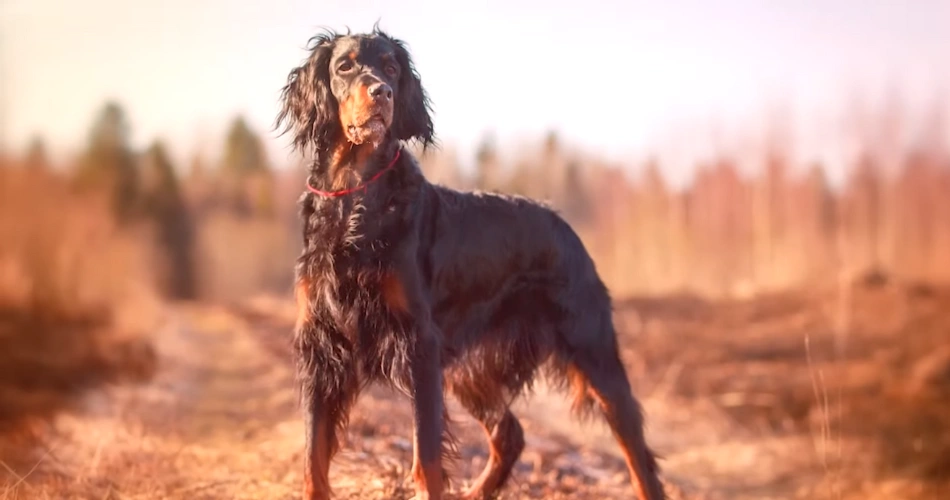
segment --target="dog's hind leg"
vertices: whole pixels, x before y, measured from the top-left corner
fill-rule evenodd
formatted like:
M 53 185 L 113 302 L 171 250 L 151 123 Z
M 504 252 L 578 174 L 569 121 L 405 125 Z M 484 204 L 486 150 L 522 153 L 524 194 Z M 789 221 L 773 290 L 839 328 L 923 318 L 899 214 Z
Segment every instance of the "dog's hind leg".
M 568 313 L 562 317 L 558 329 L 558 345 L 553 364 L 572 389 L 575 412 L 599 407 L 622 451 L 636 491 L 640 500 L 662 500 L 666 498 L 655 457 L 646 443 L 642 407 L 633 395 L 631 385 L 620 357 L 610 298 L 606 289 L 596 276 L 591 262 L 586 276 L 581 276 L 566 292 L 561 302 Z
M 523 430 L 518 420 L 510 410 L 506 408 L 502 411 L 493 412 L 488 416 L 483 416 L 478 419 L 486 434 L 489 446 L 489 455 L 488 462 L 482 472 L 472 485 L 463 492 L 462 498 L 476 500 L 493 498 L 494 494 L 506 483 L 516 462 L 519 458 L 525 446 Z
M 483 470 L 470 486 L 462 492 L 462 498 L 476 500 L 492 498 L 506 483 L 525 446 L 523 430 L 517 418 L 510 410 L 502 386 L 492 382 L 497 380 L 487 377 L 449 376 L 447 386 L 459 402 L 480 424 L 486 435 L 489 451 L 488 461 Z
M 642 410 L 640 404 L 633 396 L 629 381 L 616 349 L 614 346 L 602 352 L 578 352 L 573 354 L 569 367 L 569 371 L 576 395 L 593 400 L 601 410 L 621 448 L 640 500 L 663 500 L 665 496 L 662 484 L 659 479 L 657 462 L 645 439 Z

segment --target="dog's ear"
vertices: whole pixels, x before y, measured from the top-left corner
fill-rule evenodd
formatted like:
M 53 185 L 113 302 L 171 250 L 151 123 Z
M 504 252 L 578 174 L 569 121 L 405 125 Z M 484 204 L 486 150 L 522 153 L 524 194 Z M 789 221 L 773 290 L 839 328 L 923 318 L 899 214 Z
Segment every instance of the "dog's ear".
M 410 140 L 415 139 L 421 142 L 424 149 L 434 144 L 435 140 L 434 128 L 431 116 L 431 105 L 427 94 L 415 69 L 408 50 L 403 42 L 378 32 L 382 36 L 386 38 L 395 46 L 397 59 L 402 71 L 398 84 L 392 129 L 393 137 L 402 140 Z
M 276 119 L 275 128 L 281 130 L 281 134 L 291 132 L 293 148 L 304 152 L 309 147 L 319 150 L 327 149 L 340 131 L 338 106 L 330 88 L 329 64 L 336 35 L 331 32 L 313 37 L 307 47 L 312 53 L 302 65 L 290 71 L 286 83 L 281 92 L 281 108 Z

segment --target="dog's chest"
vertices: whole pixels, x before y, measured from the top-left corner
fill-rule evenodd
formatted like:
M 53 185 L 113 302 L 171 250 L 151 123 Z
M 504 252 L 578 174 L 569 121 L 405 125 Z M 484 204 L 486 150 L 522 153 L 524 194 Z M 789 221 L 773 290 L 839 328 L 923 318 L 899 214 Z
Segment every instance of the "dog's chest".
M 342 200 L 336 203 L 324 203 L 318 208 L 312 225 L 314 243 L 324 252 L 332 253 L 335 258 L 366 260 L 385 259 L 390 248 L 396 243 L 404 226 L 399 213 L 400 208 L 395 201 L 355 198 L 351 200 Z
M 407 233 L 406 226 L 398 215 L 398 208 L 395 203 L 363 203 L 359 199 L 350 204 L 323 204 L 315 214 L 308 240 L 309 269 L 311 274 L 318 277 L 325 288 L 321 295 L 328 311 L 339 311 L 335 315 L 340 322 L 352 323 L 369 318 L 377 322 L 391 317 L 389 303 L 397 302 L 394 284 L 397 250 Z
M 370 331 L 378 333 L 395 329 L 404 315 L 395 310 L 402 300 L 394 279 L 399 249 L 410 235 L 407 202 L 370 189 L 366 196 L 355 196 L 337 200 L 316 200 L 306 233 L 305 270 L 322 289 L 318 296 L 318 307 L 323 309 L 324 317 L 350 338 L 363 337 L 362 344 L 367 344 L 369 339 L 363 332 Z

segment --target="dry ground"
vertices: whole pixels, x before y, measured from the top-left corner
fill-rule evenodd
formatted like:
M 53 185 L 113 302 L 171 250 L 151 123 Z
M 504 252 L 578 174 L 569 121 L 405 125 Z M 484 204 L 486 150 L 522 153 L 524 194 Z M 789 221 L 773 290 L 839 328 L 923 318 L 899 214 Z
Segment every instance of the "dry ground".
M 734 303 L 708 303 L 687 297 L 618 302 L 618 322 L 623 330 L 624 356 L 648 416 L 648 439 L 662 456 L 665 479 L 674 498 L 703 499 L 921 499 L 950 497 L 950 413 L 943 389 L 950 387 L 950 293 L 921 287 L 859 287 L 848 297 L 852 307 L 841 309 L 838 294 L 784 295 Z M 285 301 L 261 299 L 241 306 L 178 305 L 170 308 L 168 321 L 155 338 L 159 365 L 155 376 L 147 384 L 118 386 L 88 394 L 79 411 L 64 412 L 54 419 L 31 419 L 3 439 L 0 498 L 229 499 L 299 498 L 302 434 L 286 347 L 292 312 Z M 612 439 L 602 425 L 576 423 L 568 415 L 566 400 L 542 390 L 516 408 L 526 431 L 528 445 L 504 498 L 633 498 L 627 476 Z M 410 462 L 410 407 L 405 400 L 378 388 L 364 395 L 354 412 L 348 442 L 330 472 L 340 498 L 406 498 L 410 494 L 405 480 Z M 463 442 L 454 487 L 475 475 L 486 459 L 480 429 L 458 411 L 457 433 Z

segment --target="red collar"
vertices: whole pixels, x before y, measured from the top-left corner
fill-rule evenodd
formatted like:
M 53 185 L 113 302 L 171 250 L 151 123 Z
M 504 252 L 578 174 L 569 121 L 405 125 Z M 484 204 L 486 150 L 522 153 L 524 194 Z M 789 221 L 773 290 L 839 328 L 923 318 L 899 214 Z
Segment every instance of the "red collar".
M 385 173 L 393 168 L 400 156 L 401 148 L 397 150 L 395 155 L 391 162 L 382 170 L 377 173 L 367 181 L 355 187 L 347 189 L 335 191 L 324 191 L 313 188 L 308 182 L 306 185 L 307 189 L 311 192 L 320 196 L 331 198 L 343 196 L 361 190 L 365 191 L 369 185 L 379 179 Z

